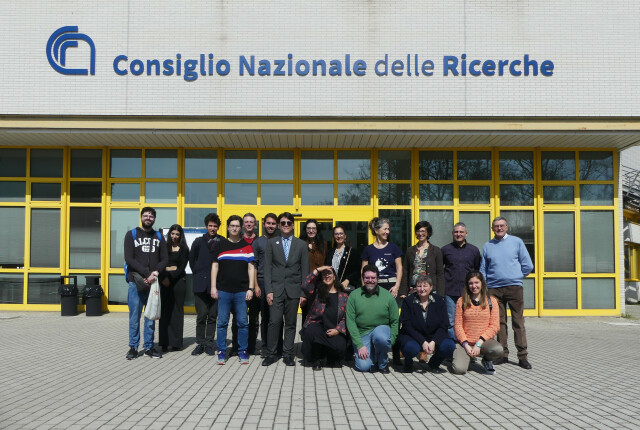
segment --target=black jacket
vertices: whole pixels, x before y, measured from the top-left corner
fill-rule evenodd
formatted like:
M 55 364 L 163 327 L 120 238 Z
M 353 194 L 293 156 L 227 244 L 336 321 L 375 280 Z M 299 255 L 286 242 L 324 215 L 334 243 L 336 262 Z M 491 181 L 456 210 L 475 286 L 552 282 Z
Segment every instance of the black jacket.
M 195 239 L 189 253 L 189 262 L 193 276 L 193 293 L 201 293 L 210 292 L 211 286 L 212 251 L 216 244 L 220 241 L 221 237 L 217 234 L 214 238 L 210 238 L 209 234 L 205 233 L 204 235 Z
M 439 296 L 444 296 L 445 292 L 444 272 L 443 259 L 441 249 L 429 242 L 429 246 L 426 259 L 426 274 L 432 278 L 434 290 Z M 401 283 L 399 290 L 399 295 L 407 295 L 409 291 L 411 279 L 414 268 L 414 261 L 416 256 L 417 244 L 408 248 L 403 259 L 403 271 Z
M 355 287 L 359 284 L 360 278 L 360 270 L 361 264 L 360 253 L 354 248 L 353 248 L 346 245 L 341 258 L 337 275 L 337 280 L 341 283 L 345 280 L 349 280 L 349 284 Z M 332 260 L 336 249 L 335 247 L 330 249 L 327 253 L 324 264 L 327 266 L 332 266 Z
M 124 251 L 125 261 L 128 266 L 128 270 L 129 274 L 136 272 L 144 278 L 148 278 L 153 271 L 162 272 L 166 266 L 168 259 L 167 246 L 166 242 L 161 235 L 159 240 L 155 230 L 148 232 L 137 226 L 135 242 L 131 231 L 127 232 L 124 239 Z M 129 276 L 129 280 L 133 279 Z
M 448 330 L 449 320 L 445 300 L 440 296 L 431 293 L 431 301 L 427 308 L 427 318 L 425 323 L 422 312 L 422 307 L 419 303 L 415 303 L 416 294 L 414 293 L 406 297 L 402 304 L 400 318 L 401 328 L 399 334 L 399 340 L 402 346 L 410 339 L 415 340 L 420 346 L 424 342 L 434 341 L 438 345 L 448 337 Z

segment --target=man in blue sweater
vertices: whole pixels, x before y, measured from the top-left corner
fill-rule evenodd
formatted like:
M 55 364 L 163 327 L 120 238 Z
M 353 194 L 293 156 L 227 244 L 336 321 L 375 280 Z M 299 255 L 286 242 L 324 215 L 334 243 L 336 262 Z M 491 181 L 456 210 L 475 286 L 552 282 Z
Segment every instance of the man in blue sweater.
M 507 220 L 503 217 L 496 217 L 492 223 L 494 238 L 483 246 L 480 271 L 486 278 L 489 294 L 495 297 L 499 303 L 500 317 L 500 330 L 498 334 L 498 340 L 502 345 L 504 353 L 502 359 L 494 360 L 493 364 L 502 364 L 508 362 L 506 307 L 507 303 L 511 310 L 513 332 L 520 367 L 527 369 L 533 368 L 527 358 L 528 354 L 523 312 L 524 305 L 522 281 L 533 269 L 533 263 L 523 242 L 520 238 L 507 234 L 508 228 Z

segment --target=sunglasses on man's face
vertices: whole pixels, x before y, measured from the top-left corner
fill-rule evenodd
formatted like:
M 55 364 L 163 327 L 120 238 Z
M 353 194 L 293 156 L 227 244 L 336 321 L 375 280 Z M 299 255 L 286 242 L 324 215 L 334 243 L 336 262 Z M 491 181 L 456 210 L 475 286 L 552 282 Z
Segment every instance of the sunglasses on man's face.
M 293 222 L 289 221 L 281 221 L 280 224 L 282 226 L 292 226 L 293 224 Z

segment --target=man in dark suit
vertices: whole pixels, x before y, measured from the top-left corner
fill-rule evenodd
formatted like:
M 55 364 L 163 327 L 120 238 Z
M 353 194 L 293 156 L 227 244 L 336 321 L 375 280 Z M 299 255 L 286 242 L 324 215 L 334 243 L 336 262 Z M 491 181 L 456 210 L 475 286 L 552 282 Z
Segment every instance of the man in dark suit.
M 267 357 L 262 361 L 262 366 L 269 366 L 277 360 L 276 351 L 278 339 L 284 315 L 285 322 L 283 351 L 283 362 L 288 366 L 295 366 L 294 355 L 294 344 L 296 329 L 298 307 L 300 302 L 302 281 L 309 272 L 308 252 L 306 243 L 293 235 L 294 216 L 290 213 L 286 212 L 279 215 L 278 220 L 281 236 L 272 238 L 267 243 L 265 255 L 264 278 L 267 302 L 270 307 L 270 315 L 267 338 Z

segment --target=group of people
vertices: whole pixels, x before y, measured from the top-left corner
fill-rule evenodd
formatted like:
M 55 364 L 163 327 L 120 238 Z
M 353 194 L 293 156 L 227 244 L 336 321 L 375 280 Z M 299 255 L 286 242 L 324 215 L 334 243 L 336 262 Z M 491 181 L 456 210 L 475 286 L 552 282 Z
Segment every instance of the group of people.
M 487 374 L 494 374 L 494 365 L 508 362 L 506 309 L 510 307 L 519 367 L 530 369 L 523 315 L 524 306 L 522 280 L 533 270 L 532 261 L 522 240 L 509 234 L 507 220 L 499 216 L 492 221 L 493 238 L 481 250 L 466 241 L 467 229 L 463 223 L 454 224 L 452 233 L 453 241 L 440 249 L 429 242 L 434 228 L 425 220 L 415 225 L 416 244 L 404 252 L 389 240 L 391 223 L 386 218 L 375 218 L 368 224 L 376 240 L 360 252 L 348 245 L 344 226 L 334 226 L 332 247 L 321 237 L 317 220 L 308 220 L 299 238 L 294 236 L 294 216 L 288 212 L 264 215 L 261 236 L 255 234 L 256 218 L 252 213 L 227 218 L 227 238 L 217 235 L 221 222 L 217 214 L 209 213 L 204 220 L 207 232 L 195 240 L 189 250 L 181 227 L 173 224 L 165 237 L 154 231 L 155 209 L 148 207 L 141 210 L 141 226 L 127 233 L 124 241 L 129 287 L 129 349 L 127 359 L 138 358 L 141 310 L 148 298 L 149 287 L 156 279 L 160 284 L 162 302 L 159 341 L 162 352 L 183 348 L 183 309 L 186 290 L 185 273 L 187 261 L 193 274 L 193 288 L 196 311 L 196 346 L 191 355 L 217 355 L 217 364 L 224 365 L 231 356 L 237 356 L 241 364 L 247 364 L 250 356 L 256 354 L 258 335 L 260 331 L 262 366 L 269 366 L 281 358 L 286 366 L 295 366 L 294 346 L 298 308 L 302 309 L 302 327 L 300 331 L 304 361 L 317 370 L 353 359 L 356 370 L 389 373 L 389 351 L 395 364 L 407 372 L 413 372 L 415 358 L 427 362 L 428 371 L 440 374 L 443 360 L 451 360 L 452 373 L 463 374 L 478 356 Z M 144 354 L 155 359 L 163 355 L 153 347 L 155 322 L 144 318 Z M 227 349 L 227 334 L 231 313 L 233 317 L 231 350 Z

